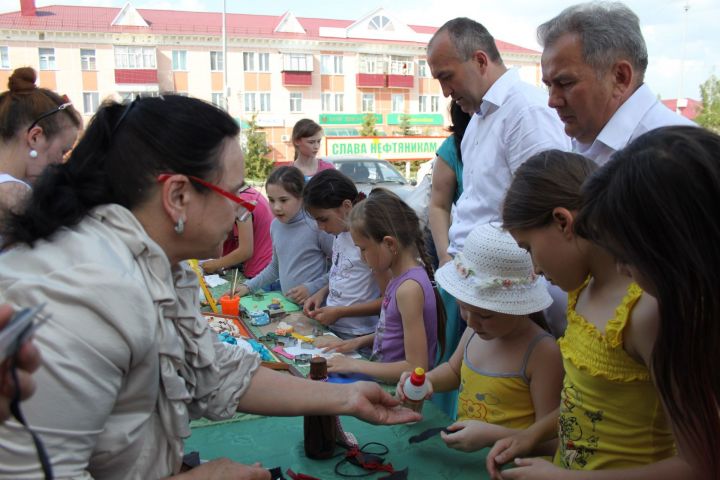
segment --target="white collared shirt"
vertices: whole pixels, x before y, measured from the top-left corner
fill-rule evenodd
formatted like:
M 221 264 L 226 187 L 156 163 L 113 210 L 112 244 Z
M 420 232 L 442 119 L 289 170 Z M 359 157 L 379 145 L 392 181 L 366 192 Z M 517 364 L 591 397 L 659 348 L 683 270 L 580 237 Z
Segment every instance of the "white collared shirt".
M 573 139 L 573 151 L 583 155 L 602 165 L 608 161 L 612 154 L 624 147 L 637 137 L 653 129 L 665 126 L 678 125 L 696 126 L 696 124 L 686 118 L 675 113 L 659 101 L 647 85 L 643 84 L 617 110 L 603 128 L 592 144 L 584 144 Z
M 465 239 L 475 225 L 500 220 L 500 208 L 514 171 L 531 156 L 539 152 L 550 149 L 570 150 L 571 146 L 569 138 L 565 135 L 563 125 L 556 113 L 547 104 L 547 93 L 536 87 L 521 81 L 517 70 L 510 69 L 497 79 L 484 95 L 480 109 L 472 118 L 465 132 L 461 146 L 463 165 L 463 191 L 453 212 L 452 223 L 449 232 L 450 245 L 447 252 L 452 255 L 462 250 Z

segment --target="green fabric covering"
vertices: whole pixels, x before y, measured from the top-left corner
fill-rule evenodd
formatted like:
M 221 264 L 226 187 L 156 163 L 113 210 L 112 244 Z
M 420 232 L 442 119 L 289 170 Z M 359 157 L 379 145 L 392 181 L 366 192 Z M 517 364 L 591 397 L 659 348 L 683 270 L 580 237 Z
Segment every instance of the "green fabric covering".
M 201 426 L 193 422 L 191 436 L 186 442 L 185 452 L 198 451 L 203 460 L 226 457 L 239 462 L 249 464 L 259 461 L 266 468 L 281 466 L 283 473 L 289 468 L 298 473 L 304 473 L 325 480 L 339 478 L 333 471 L 341 456 L 326 460 L 312 460 L 305 457 L 303 446 L 303 417 L 256 417 L 245 421 L 205 423 Z M 374 426 L 351 417 L 341 417 L 344 430 L 353 434 L 361 445 L 373 441 L 385 444 L 390 449 L 384 460 L 391 463 L 395 469 L 409 468 L 409 479 L 489 479 L 484 463 L 487 449 L 471 453 L 460 452 L 447 447 L 438 435 L 423 442 L 412 445 L 408 442 L 409 437 L 416 435 L 429 428 L 449 425 L 452 421 L 432 403 L 426 402 L 423 409 L 424 420 L 412 425 Z M 342 465 L 345 473 L 362 473 L 361 469 L 348 465 Z M 374 479 L 385 475 L 374 474 L 365 478 Z M 340 455 L 345 451 L 337 446 L 336 454 Z

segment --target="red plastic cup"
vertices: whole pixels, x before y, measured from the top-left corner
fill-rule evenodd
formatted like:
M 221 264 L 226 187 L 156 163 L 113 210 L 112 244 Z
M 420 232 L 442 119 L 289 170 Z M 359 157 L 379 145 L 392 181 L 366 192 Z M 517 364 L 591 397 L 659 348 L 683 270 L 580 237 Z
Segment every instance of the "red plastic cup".
M 220 301 L 222 312 L 223 314 L 237 316 L 239 315 L 239 309 L 240 297 L 236 295 L 236 296 L 231 297 L 227 294 L 220 297 Z

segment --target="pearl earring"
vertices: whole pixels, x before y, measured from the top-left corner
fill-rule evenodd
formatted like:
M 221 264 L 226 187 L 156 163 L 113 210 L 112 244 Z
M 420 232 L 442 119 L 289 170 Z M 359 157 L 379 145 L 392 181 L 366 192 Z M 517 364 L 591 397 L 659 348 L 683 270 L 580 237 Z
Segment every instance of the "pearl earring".
M 35 149 L 31 149 L 29 152 L 29 156 L 34 159 L 38 157 L 38 153 Z
M 179 218 L 176 223 L 174 227 L 175 232 L 179 235 L 182 235 L 184 231 L 184 220 L 181 218 Z

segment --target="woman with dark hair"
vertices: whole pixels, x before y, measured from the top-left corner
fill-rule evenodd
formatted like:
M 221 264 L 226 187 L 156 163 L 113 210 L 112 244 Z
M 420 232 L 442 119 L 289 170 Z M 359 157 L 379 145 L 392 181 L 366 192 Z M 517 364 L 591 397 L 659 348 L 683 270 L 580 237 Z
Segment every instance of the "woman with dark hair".
M 8 81 L 8 90 L 0 94 L 0 210 L 16 210 L 16 206 L 27 196 L 32 185 L 47 165 L 61 162 L 66 153 L 72 148 L 82 124 L 81 118 L 68 99 L 50 90 L 36 87 L 37 74 L 31 67 L 24 67 L 14 70 Z
M 716 367 L 720 342 L 720 190 L 720 136 L 703 129 L 691 127 L 665 127 L 648 132 L 631 143 L 588 180 L 583 189 L 584 203 L 575 226 L 579 233 L 603 246 L 615 256 L 619 267 L 630 276 L 647 292 L 657 298 L 660 315 L 660 326 L 651 359 L 652 373 L 674 428 L 680 455 L 689 461 L 700 478 L 720 478 L 720 414 L 720 379 Z
M 227 113 L 200 100 L 179 96 L 136 99 L 130 104 L 106 103 L 101 107 L 66 163 L 51 165 L 37 183 L 24 213 L 12 215 L 3 233 L 13 247 L 0 257 L 0 301 L 20 305 L 46 304 L 53 317 L 37 332 L 35 340 L 44 362 L 35 375 L 37 394 L 23 404 L 28 422 L 46 443 L 49 462 L 62 477 L 131 478 L 160 478 L 179 473 L 184 439 L 190 435 L 189 421 L 195 417 L 226 418 L 239 410 L 265 415 L 350 414 L 378 424 L 418 419 L 410 411 L 390 409 L 399 403 L 374 384 L 364 382 L 343 386 L 307 381 L 262 368 L 257 355 L 219 343 L 199 312 L 198 281 L 183 259 L 216 257 L 235 220 L 254 208 L 236 195 L 243 184 L 243 157 L 238 140 L 239 127 Z M 16 423 L 8 422 L 0 428 L 0 464 L 16 478 L 37 476 L 40 469 L 31 439 Z M 206 463 L 191 472 L 195 478 L 269 478 L 268 472 L 257 466 L 244 466 L 224 460 Z

